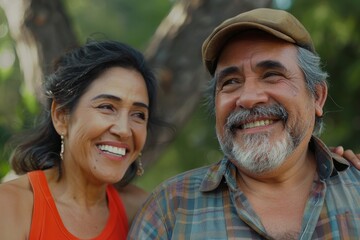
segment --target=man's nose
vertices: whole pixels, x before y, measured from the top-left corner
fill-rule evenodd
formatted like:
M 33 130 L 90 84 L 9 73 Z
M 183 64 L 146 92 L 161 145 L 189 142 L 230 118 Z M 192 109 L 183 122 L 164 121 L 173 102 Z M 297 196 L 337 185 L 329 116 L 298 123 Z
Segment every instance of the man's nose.
M 236 106 L 240 108 L 250 109 L 260 104 L 265 104 L 268 100 L 268 95 L 267 95 L 265 90 L 261 83 L 257 82 L 254 80 L 248 80 L 250 81 L 246 81 L 239 91 L 239 95 L 236 102 Z

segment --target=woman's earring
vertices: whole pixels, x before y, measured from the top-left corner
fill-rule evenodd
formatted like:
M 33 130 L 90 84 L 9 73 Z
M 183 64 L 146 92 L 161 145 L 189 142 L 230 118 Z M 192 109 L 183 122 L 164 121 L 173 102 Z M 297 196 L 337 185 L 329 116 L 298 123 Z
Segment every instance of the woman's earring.
M 142 153 L 139 153 L 139 155 L 137 161 L 137 170 L 136 172 L 137 176 L 142 176 L 144 173 L 144 169 L 142 165 L 141 159 Z
M 64 136 L 63 135 L 59 136 L 61 137 L 61 145 L 60 156 L 61 160 L 63 160 L 64 146 Z

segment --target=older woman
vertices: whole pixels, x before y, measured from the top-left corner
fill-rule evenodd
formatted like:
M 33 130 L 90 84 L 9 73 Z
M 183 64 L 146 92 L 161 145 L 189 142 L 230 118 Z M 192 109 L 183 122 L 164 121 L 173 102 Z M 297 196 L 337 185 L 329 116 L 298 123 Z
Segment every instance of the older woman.
M 157 121 L 154 116 L 154 108 L 156 93 L 156 82 L 153 74 L 145 62 L 142 53 L 124 44 L 113 41 L 92 41 L 81 47 L 75 49 L 61 57 L 57 63 L 55 71 L 44 81 L 44 92 L 46 99 L 43 114 L 36 128 L 24 135 L 21 142 L 15 150 L 11 160 L 12 167 L 19 174 L 28 173 L 18 178 L 0 185 L 0 239 L 74 239 L 125 239 L 133 216 L 148 194 L 129 183 L 136 174 L 142 175 L 143 170 L 139 159 L 147 138 L 148 129 L 155 125 Z M 111 185 L 120 181 L 123 187 L 119 192 Z

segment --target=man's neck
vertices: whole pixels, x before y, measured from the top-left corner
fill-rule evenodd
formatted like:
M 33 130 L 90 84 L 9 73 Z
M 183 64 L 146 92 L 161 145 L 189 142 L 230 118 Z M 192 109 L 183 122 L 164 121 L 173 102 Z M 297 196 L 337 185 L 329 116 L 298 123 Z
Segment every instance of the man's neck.
M 310 151 L 299 158 L 295 159 L 287 159 L 283 166 L 273 172 L 260 175 L 248 174 L 241 171 L 237 178 L 237 183 L 242 192 L 244 193 L 253 209 L 260 219 L 267 232 L 273 236 L 278 236 L 299 233 L 301 228 L 301 224 L 306 204 L 316 173 L 316 162 L 314 156 Z

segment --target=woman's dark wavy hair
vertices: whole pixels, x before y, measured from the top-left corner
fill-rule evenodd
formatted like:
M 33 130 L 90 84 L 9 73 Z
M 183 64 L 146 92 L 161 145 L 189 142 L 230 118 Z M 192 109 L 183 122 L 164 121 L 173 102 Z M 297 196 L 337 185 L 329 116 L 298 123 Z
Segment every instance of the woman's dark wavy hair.
M 149 133 L 146 146 L 153 143 L 153 137 L 150 131 L 155 125 L 160 125 L 161 121 L 155 117 L 155 107 L 157 84 L 154 74 L 146 63 L 143 54 L 128 45 L 119 42 L 107 40 L 98 41 L 94 40 L 89 40 L 84 46 L 76 48 L 66 53 L 56 61 L 54 72 L 44 79 L 43 88 L 45 96 L 43 111 L 35 128 L 26 132 L 20 139 L 19 143 L 14 150 L 10 160 L 12 167 L 17 174 L 23 174 L 30 171 L 37 170 L 43 170 L 54 167 L 58 167 L 59 171 L 59 179 L 61 176 L 61 160 L 60 155 L 61 139 L 53 125 L 51 117 L 51 106 L 53 100 L 58 104 L 59 108 L 71 114 L 82 96 L 93 81 L 108 68 L 117 66 L 138 71 L 143 77 L 145 81 L 149 98 L 149 115 L 147 129 Z M 135 176 L 137 167 L 135 161 L 129 168 L 119 185 L 124 186 L 130 182 Z

